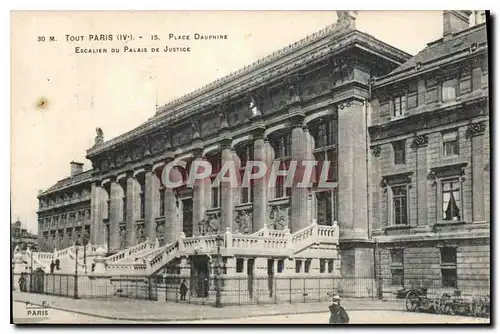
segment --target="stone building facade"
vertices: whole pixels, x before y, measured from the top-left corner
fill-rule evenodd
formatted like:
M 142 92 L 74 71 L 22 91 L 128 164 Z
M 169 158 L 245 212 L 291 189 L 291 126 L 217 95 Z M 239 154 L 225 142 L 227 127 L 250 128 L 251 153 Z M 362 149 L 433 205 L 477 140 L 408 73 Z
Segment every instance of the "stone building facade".
M 41 251 L 46 252 L 51 252 L 55 249 L 63 249 L 78 243 L 82 244 L 89 239 L 91 228 L 90 203 L 90 185 L 91 171 L 83 171 L 83 163 L 71 162 L 70 177 L 61 180 L 51 187 L 44 191 L 40 191 L 38 197 L 39 202 L 38 219 L 38 239 Z
M 31 233 L 25 228 L 23 228 L 22 223 L 18 218 L 15 223 L 11 225 L 11 252 L 14 253 L 15 249 L 22 250 L 30 249 L 33 250 L 38 250 L 38 239 L 37 235 Z
M 445 11 L 443 15 L 443 37 L 431 43 L 414 57 L 392 72 L 375 80 L 372 90 L 370 137 L 371 159 L 371 221 L 373 237 L 379 249 L 380 275 L 391 278 L 392 284 L 397 286 L 423 276 L 436 278 L 442 285 L 452 287 L 463 286 L 470 277 L 488 279 L 490 267 L 490 136 L 488 86 L 488 47 L 485 23 L 469 27 L 470 11 Z
M 92 163 L 92 170 L 61 181 L 40 196 L 40 236 L 52 247 L 62 240 L 62 247 L 86 230 L 92 244 L 106 244 L 111 254 L 150 239 L 165 245 L 181 238 L 231 232 L 235 234 L 253 234 L 264 227 L 296 233 L 312 224 L 331 225 L 337 220 L 340 230 L 341 271 L 345 277 L 356 276 L 373 277 L 377 272 L 398 277 L 401 267 L 405 273 L 436 274 L 452 267 L 439 259 L 440 254 L 455 246 L 458 271 L 473 268 L 468 262 L 469 251 L 483 259 L 489 252 L 489 138 L 486 33 L 484 24 L 467 29 L 462 13 L 444 12 L 445 36 L 414 57 L 355 29 L 355 19 L 350 12 L 341 12 L 336 23 L 240 70 L 159 108 L 154 116 L 142 125 L 118 137 L 105 141 L 103 131 L 98 128 L 94 146 L 87 151 L 87 157 Z M 321 189 L 316 181 L 311 188 L 286 187 L 283 177 L 271 188 L 266 178 L 255 181 L 251 186 L 234 188 L 224 181 L 216 188 L 210 183 L 224 162 L 233 161 L 242 173 L 250 160 L 263 161 L 269 167 L 276 162 L 284 170 L 294 161 L 314 160 L 319 162 L 318 173 L 325 160 L 331 163 L 326 177 L 334 186 Z M 272 265 L 274 272 L 285 271 L 299 275 L 309 272 L 326 273 L 332 265 L 327 251 L 309 251 L 307 257 L 284 261 L 287 257 L 265 259 L 265 249 L 257 250 L 242 259 L 230 259 L 236 273 L 244 274 L 256 265 L 264 273 Z M 187 188 L 186 170 L 195 159 L 211 163 L 213 174 L 206 181 Z M 184 184 L 174 189 L 162 185 L 163 170 L 170 161 L 185 161 L 188 167 L 174 169 L 172 175 Z M 86 213 L 75 220 L 59 220 L 59 216 L 75 211 Z M 399 268 L 390 256 L 403 250 Z M 428 251 L 435 255 L 425 257 L 425 264 L 422 255 Z

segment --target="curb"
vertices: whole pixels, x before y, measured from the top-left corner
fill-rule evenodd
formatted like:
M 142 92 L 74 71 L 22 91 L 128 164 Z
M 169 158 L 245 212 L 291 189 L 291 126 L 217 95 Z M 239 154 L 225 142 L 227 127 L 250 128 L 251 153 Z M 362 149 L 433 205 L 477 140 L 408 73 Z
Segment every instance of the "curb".
M 243 316 L 232 316 L 228 317 L 214 316 L 195 318 L 172 319 L 156 318 L 152 319 L 148 318 L 129 318 L 110 316 L 101 315 L 77 310 L 66 309 L 59 307 L 51 307 L 49 308 L 57 310 L 95 317 L 104 319 L 126 321 L 134 321 L 143 322 L 147 321 L 154 322 L 166 322 L 189 321 L 215 320 L 236 319 L 240 318 Z M 328 309 L 320 311 L 310 311 L 286 312 L 275 313 L 269 314 L 265 313 L 261 314 L 247 315 L 243 317 L 250 318 L 253 318 L 265 316 L 278 316 L 285 315 L 304 314 L 308 314 L 327 313 Z M 353 311 L 373 311 L 373 308 L 357 308 L 355 309 L 350 309 Z M 389 308 L 382 310 L 391 311 L 403 311 L 398 309 Z M 12 301 L 16 302 L 25 303 L 26 301 L 13 299 L 15 300 Z M 34 305 L 42 306 L 42 303 L 30 302 Z

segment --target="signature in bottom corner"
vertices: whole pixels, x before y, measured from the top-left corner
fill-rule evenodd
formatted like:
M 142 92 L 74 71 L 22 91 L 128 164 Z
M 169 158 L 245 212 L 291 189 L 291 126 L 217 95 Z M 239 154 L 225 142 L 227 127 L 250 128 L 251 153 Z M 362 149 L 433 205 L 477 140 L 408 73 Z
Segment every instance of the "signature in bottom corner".
M 29 309 L 46 308 L 50 308 L 50 306 L 48 302 L 44 301 L 41 302 L 41 304 L 33 304 L 33 303 L 29 301 L 25 301 L 25 307 L 26 309 L 31 308 Z

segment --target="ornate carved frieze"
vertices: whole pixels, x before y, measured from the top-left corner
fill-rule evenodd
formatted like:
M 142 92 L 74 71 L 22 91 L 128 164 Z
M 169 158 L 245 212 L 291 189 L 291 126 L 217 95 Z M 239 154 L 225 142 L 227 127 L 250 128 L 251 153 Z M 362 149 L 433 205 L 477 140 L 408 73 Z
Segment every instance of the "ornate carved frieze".
M 462 181 L 465 181 L 465 168 L 467 165 L 466 161 L 462 163 L 457 163 L 455 164 L 431 167 L 430 173 L 428 175 L 428 180 L 434 183 L 436 183 L 438 179 L 449 177 L 460 177 Z
M 412 180 L 411 177 L 413 173 L 414 172 L 404 172 L 402 173 L 392 174 L 383 176 L 381 180 L 381 187 L 384 188 L 391 185 L 392 184 L 410 184 Z
M 381 146 L 379 145 L 374 145 L 376 146 L 372 146 L 371 149 L 372 155 L 375 157 L 379 157 L 381 153 Z
M 215 234 L 220 232 L 220 212 L 216 212 L 212 213 L 206 213 L 205 217 L 198 223 L 199 232 L 203 235 L 208 234 Z
M 269 217 L 271 219 L 271 223 L 270 228 L 278 230 L 282 230 L 288 227 L 288 216 L 289 206 L 280 204 L 281 205 L 272 205 L 270 206 Z
M 415 136 L 413 140 L 411 145 L 413 148 L 424 147 L 428 145 L 428 140 L 429 142 L 428 135 L 424 134 L 425 135 L 419 135 Z
M 484 121 L 479 122 L 473 123 L 472 123 L 468 125 L 466 132 L 466 138 L 470 138 L 474 136 L 481 135 L 485 132 L 485 130 L 486 126 Z
M 247 209 L 237 210 L 237 212 L 235 220 L 234 233 L 236 233 L 247 234 L 251 232 L 252 222 L 252 210 L 253 209 L 249 208 Z

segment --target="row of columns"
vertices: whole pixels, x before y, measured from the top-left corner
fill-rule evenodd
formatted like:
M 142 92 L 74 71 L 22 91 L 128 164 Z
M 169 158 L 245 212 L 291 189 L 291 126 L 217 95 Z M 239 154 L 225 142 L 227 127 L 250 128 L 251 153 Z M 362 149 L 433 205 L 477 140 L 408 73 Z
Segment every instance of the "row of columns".
M 366 190 L 365 134 L 362 125 L 366 121 L 361 104 L 339 111 L 339 144 L 339 198 L 340 204 L 339 221 L 354 233 L 355 239 L 366 239 Z M 120 223 L 126 224 L 128 245 L 135 244 L 135 232 L 137 217 L 137 194 L 140 188 L 133 172 L 126 173 L 126 221 L 122 221 L 122 201 L 124 189 L 116 178 L 110 180 L 109 191 L 97 180 L 92 185 L 92 220 L 94 224 L 92 242 L 98 244 L 106 243 L 103 220 L 106 215 L 107 199 L 109 195 L 109 250 L 116 250 L 120 249 Z M 291 212 L 290 229 L 293 233 L 311 224 L 310 192 L 308 188 L 295 187 L 305 171 L 301 161 L 313 158 L 310 135 L 303 125 L 305 117 L 301 107 L 296 105 L 291 107 L 289 114 L 291 128 L 291 159 L 297 161 L 296 179 L 293 184 L 290 208 Z M 269 201 L 271 189 L 268 182 L 273 160 L 272 148 L 265 137 L 266 126 L 259 116 L 253 118 L 253 148 L 254 160 L 264 161 L 269 168 L 266 177 L 253 181 L 253 225 L 250 231 L 256 231 L 264 227 L 268 220 L 269 212 Z M 159 215 L 159 191 L 161 183 L 158 175 L 150 165 L 144 167 L 144 223 L 146 236 L 152 240 L 156 238 L 156 219 Z M 183 229 L 177 215 L 176 196 L 173 189 L 165 188 L 164 211 L 165 218 L 164 235 L 165 243 L 176 240 Z M 197 180 L 193 187 L 193 234 L 198 235 L 198 223 L 205 218 L 205 212 L 210 199 L 210 178 L 205 180 Z M 225 231 L 228 226 L 232 230 L 237 195 L 234 188 L 227 182 L 221 182 L 221 196 L 220 231 Z M 240 160 L 231 146 L 232 140 L 226 128 L 220 131 L 221 143 L 221 163 Z M 203 160 L 203 144 L 200 138 L 193 142 L 194 147 L 193 152 L 194 160 Z M 170 162 L 174 157 L 168 157 L 166 163 Z

